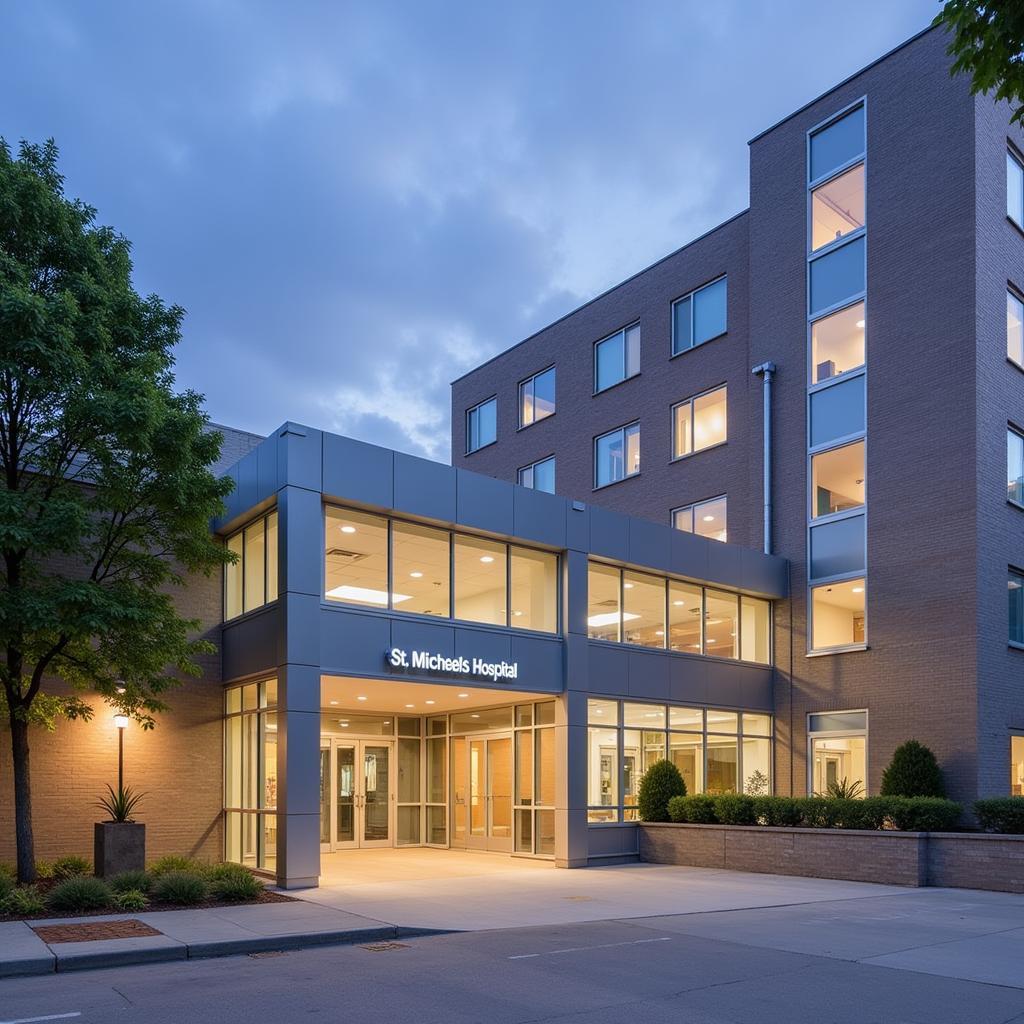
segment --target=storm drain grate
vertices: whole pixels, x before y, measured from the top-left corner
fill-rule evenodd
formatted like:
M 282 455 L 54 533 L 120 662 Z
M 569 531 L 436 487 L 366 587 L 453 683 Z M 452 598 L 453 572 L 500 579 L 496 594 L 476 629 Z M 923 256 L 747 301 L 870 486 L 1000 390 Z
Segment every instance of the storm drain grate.
M 386 941 L 361 946 L 362 949 L 373 952 L 381 952 L 408 948 L 408 944 L 390 941 Z

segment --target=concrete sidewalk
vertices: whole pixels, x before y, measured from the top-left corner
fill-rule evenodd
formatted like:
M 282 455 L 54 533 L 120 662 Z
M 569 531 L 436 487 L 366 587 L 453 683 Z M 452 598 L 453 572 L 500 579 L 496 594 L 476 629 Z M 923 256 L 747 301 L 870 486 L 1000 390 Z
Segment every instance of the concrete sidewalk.
M 0 923 L 0 977 L 58 972 L 150 962 L 191 959 L 342 943 L 373 942 L 429 933 L 434 930 L 401 927 L 342 910 L 299 901 L 201 909 L 123 914 Z M 125 920 L 141 921 L 162 934 L 151 936 L 48 944 L 34 932 L 32 926 L 93 923 Z

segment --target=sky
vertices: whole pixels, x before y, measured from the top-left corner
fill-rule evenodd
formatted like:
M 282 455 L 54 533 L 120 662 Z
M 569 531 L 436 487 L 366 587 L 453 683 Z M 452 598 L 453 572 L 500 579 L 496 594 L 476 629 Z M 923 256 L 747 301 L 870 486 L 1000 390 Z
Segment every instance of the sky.
M 933 0 L 710 0 L 633 0 L 332 2 L 233 0 L 24 0 L 0 6 L 0 135 L 8 141 L 57 139 L 68 196 L 81 198 L 133 243 L 136 287 L 187 309 L 176 368 L 178 385 L 203 393 L 212 420 L 265 435 L 289 419 L 435 459 L 449 460 L 450 381 L 748 206 L 747 140 L 923 28 L 940 9 Z

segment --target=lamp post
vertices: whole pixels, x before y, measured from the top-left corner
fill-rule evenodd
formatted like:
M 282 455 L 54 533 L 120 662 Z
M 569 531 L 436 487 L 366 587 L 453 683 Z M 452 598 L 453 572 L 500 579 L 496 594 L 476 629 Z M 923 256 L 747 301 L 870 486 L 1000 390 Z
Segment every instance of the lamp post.
M 118 789 L 119 793 L 123 791 L 123 750 L 124 732 L 129 722 L 128 716 L 121 714 L 114 715 L 114 722 L 118 732 L 118 778 L 119 784 Z

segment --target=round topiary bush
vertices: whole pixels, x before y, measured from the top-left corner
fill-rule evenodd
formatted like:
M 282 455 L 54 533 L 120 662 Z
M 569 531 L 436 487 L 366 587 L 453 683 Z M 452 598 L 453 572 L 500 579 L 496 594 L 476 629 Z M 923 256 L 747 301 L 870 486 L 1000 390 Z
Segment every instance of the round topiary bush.
M 945 798 L 945 791 L 941 772 L 934 754 L 928 747 L 912 739 L 896 748 L 889 766 L 884 770 L 881 781 L 880 794 L 884 796 L 925 797 Z
M 642 776 L 638 793 L 638 810 L 641 821 L 666 822 L 670 820 L 668 809 L 669 801 L 674 797 L 686 795 L 686 786 L 681 774 L 675 764 L 664 758 L 653 763 Z
M 152 896 L 160 902 L 190 905 L 199 904 L 207 895 L 207 881 L 201 874 L 189 871 L 170 871 L 157 878 L 152 887 Z
M 52 909 L 72 912 L 103 909 L 109 906 L 112 900 L 111 890 L 101 879 L 87 875 L 69 877 L 58 883 L 50 892 L 47 898 L 47 904 Z

